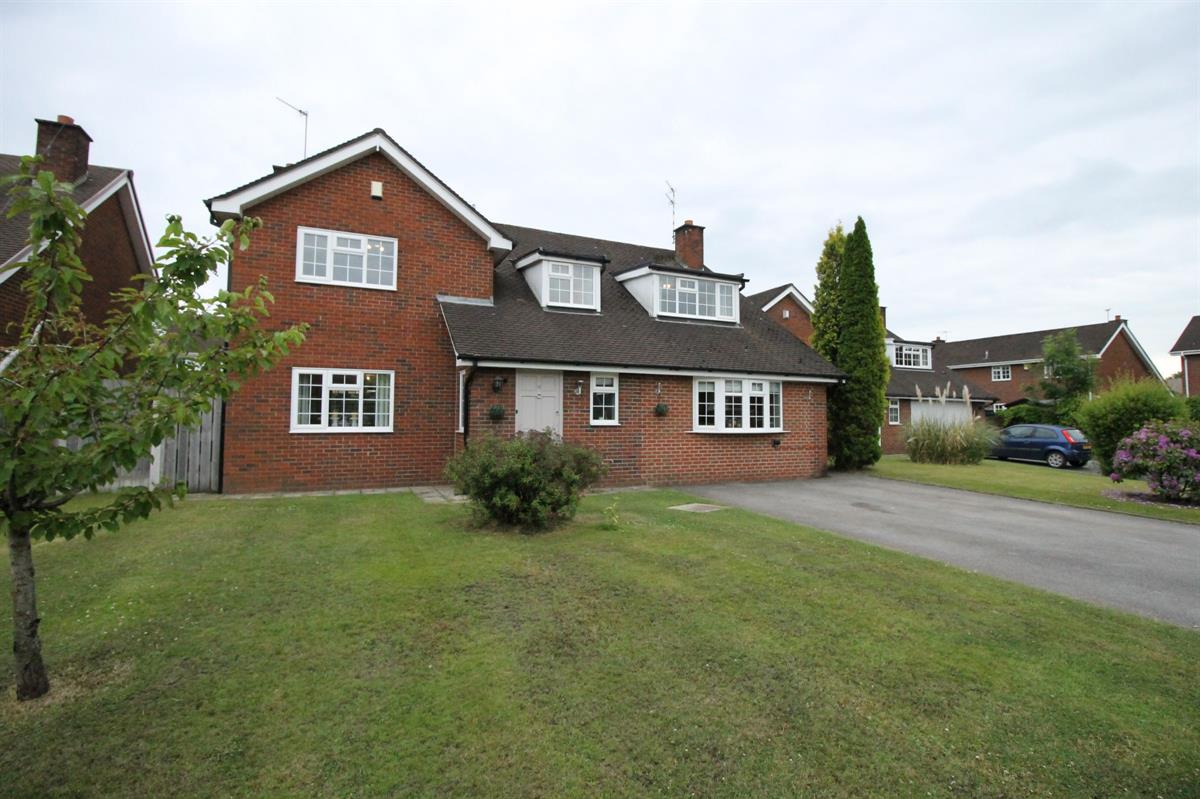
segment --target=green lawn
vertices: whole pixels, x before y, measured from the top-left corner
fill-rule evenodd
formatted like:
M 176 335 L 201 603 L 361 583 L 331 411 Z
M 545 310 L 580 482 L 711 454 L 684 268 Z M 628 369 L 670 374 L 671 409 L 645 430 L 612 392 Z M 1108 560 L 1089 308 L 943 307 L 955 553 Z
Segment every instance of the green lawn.
M 1118 484 L 1106 477 L 1089 471 L 1073 469 L 1054 470 L 1042 464 L 992 460 L 969 466 L 912 463 L 905 454 L 886 456 L 866 473 L 881 477 L 1095 509 L 1114 511 L 1155 518 L 1200 524 L 1200 507 L 1183 507 L 1127 501 L 1104 496 L 1105 491 L 1145 493 L 1150 491 L 1143 481 L 1128 480 Z
M 576 524 L 540 537 L 469 529 L 462 507 L 425 505 L 407 494 L 249 501 L 195 500 L 113 535 L 36 546 L 47 656 L 54 686 L 46 701 L 16 704 L 7 670 L 0 682 L 0 792 L 8 796 L 715 796 L 1196 796 L 1200 786 L 1200 635 L 740 511 L 695 515 L 664 509 L 689 498 L 673 491 L 619 494 L 620 528 L 604 530 L 602 509 L 613 496 L 589 497 Z

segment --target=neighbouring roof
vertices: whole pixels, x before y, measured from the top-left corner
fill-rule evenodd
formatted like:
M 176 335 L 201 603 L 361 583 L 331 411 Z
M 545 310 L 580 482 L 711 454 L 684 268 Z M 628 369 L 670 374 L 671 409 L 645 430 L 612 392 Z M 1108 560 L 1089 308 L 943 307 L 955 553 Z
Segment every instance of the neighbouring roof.
M 0 208 L 5 208 L 4 213 L 0 213 L 0 265 L 6 264 L 27 249 L 29 241 L 29 220 L 27 215 L 22 214 L 11 218 L 7 217 L 7 196 L 0 200 Z M 88 170 L 83 179 L 76 184 L 71 196 L 77 204 L 86 207 L 88 203 L 105 189 L 111 187 L 114 182 L 128 174 L 128 170 L 112 167 L 89 165 Z M 20 155 L 0 154 L 0 175 L 14 175 L 20 170 Z
M 458 357 L 467 359 L 669 369 L 685 371 L 716 371 L 836 379 L 844 374 L 760 311 L 760 304 L 741 296 L 740 324 L 654 319 L 614 277 L 624 270 L 647 263 L 678 267 L 673 250 L 507 225 L 496 225 L 514 244 L 515 258 L 505 259 L 495 270 L 493 306 L 444 301 L 440 304 Z M 538 248 L 607 257 L 612 267 L 601 276 L 601 313 L 544 310 L 512 263 L 521 256 Z
M 948 384 L 952 397 L 961 398 L 965 388 L 969 388 L 972 401 L 990 402 L 997 400 L 996 396 L 968 381 L 963 379 L 947 367 L 936 363 L 931 370 L 892 367 L 886 393 L 889 398 L 910 398 L 918 396 L 918 388 L 922 397 L 933 397 L 938 390 L 946 391 Z
M 1192 317 L 1170 352 L 1171 355 L 1180 355 L 1185 353 L 1200 352 L 1200 315 Z
M 940 362 L 950 367 L 966 365 L 1041 361 L 1044 341 L 1047 337 L 1073 328 L 1064 327 L 1053 329 L 1018 333 L 968 340 L 939 343 L 935 349 Z M 1127 320 L 1116 319 L 1106 322 L 1075 327 L 1080 345 L 1085 354 L 1098 356 L 1121 328 L 1125 325 Z
M 268 174 L 204 201 L 214 219 L 219 219 L 239 216 L 251 207 L 298 185 L 335 170 L 346 164 L 374 153 L 382 154 L 485 240 L 493 251 L 504 253 L 511 252 L 512 243 L 503 237 L 489 220 L 401 146 L 380 127 L 365 133 Z
M 768 310 L 785 296 L 790 295 L 810 314 L 814 311 L 812 304 L 806 296 L 792 283 L 787 283 L 776 287 L 750 295 L 747 297 L 757 304 L 764 310 Z

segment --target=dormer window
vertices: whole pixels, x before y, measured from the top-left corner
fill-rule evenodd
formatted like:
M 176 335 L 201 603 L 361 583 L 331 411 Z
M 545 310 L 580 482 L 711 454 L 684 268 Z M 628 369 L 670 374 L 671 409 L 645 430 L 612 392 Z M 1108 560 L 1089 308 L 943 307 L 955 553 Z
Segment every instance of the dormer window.
M 736 290 L 732 284 L 705 279 L 660 274 L 656 276 L 658 283 L 658 314 L 662 315 L 731 321 L 737 321 L 734 300 Z
M 893 366 L 907 368 L 918 368 L 927 369 L 931 368 L 931 348 L 923 345 L 903 344 L 894 344 L 893 359 Z
M 532 292 L 543 308 L 558 308 L 600 311 L 600 278 L 603 265 L 607 259 L 590 259 L 537 250 L 517 260 L 514 266 L 523 276 Z

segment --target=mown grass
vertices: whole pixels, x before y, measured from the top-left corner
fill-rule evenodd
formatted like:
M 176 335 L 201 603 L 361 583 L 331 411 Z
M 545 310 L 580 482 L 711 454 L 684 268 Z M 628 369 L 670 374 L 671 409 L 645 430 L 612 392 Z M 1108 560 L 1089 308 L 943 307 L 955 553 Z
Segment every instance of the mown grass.
M 1114 511 L 1154 518 L 1200 524 L 1200 507 L 1183 507 L 1164 503 L 1131 501 L 1105 496 L 1104 492 L 1115 491 L 1138 494 L 1149 494 L 1149 489 L 1143 481 L 1127 480 L 1118 484 L 1106 477 L 1086 470 L 1066 469 L 1054 470 L 1043 464 L 993 460 L 986 460 L 976 465 L 950 465 L 914 463 L 905 455 L 885 456 L 866 473 L 881 477 L 1101 510 Z
M 97 540 L 36 545 L 51 696 L 35 703 L 16 704 L 8 675 L 0 683 L 0 792 L 9 796 L 698 796 L 1097 795 L 1194 796 L 1200 786 L 1200 635 L 733 509 L 699 516 L 665 509 L 690 498 L 672 491 L 620 494 L 618 529 L 605 529 L 606 495 L 587 499 L 577 523 L 539 537 L 468 528 L 462 507 L 425 505 L 407 494 L 249 501 L 197 500 Z

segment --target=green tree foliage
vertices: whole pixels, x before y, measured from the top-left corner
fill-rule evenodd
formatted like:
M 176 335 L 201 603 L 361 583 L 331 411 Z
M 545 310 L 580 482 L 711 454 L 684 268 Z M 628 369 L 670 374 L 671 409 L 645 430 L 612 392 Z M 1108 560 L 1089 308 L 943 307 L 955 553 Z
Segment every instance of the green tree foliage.
M 1051 403 L 1052 422 L 1060 424 L 1074 424 L 1076 410 L 1086 401 L 1095 387 L 1095 360 L 1086 356 L 1080 344 L 1075 329 L 1070 329 L 1048 336 L 1043 342 L 1043 363 L 1045 371 L 1037 387 L 1027 387 L 1026 392 L 1032 398 L 1041 398 Z
M 35 698 L 50 690 L 39 639 L 31 539 L 87 538 L 100 530 L 114 530 L 183 495 L 184 487 L 126 488 L 86 503 L 67 505 L 74 496 L 110 485 L 122 469 L 131 469 L 180 424 L 195 425 L 214 399 L 230 396 L 242 378 L 271 367 L 304 338 L 302 325 L 268 333 L 258 326 L 272 300 L 263 280 L 241 292 L 222 292 L 213 300 L 200 299 L 199 289 L 218 267 L 229 262 L 235 242 L 244 248 L 258 220 L 225 223 L 216 237 L 206 240 L 184 231 L 178 217 L 169 217 L 155 279 L 141 279 L 113 294 L 110 312 L 101 325 L 87 321 L 81 310 L 81 291 L 91 277 L 77 255 L 86 214 L 70 197 L 71 185 L 55 181 L 53 173 L 37 170 L 38 158 L 25 158 L 18 174 L 9 178 L 10 217 L 24 213 L 30 220 L 31 257 L 19 267 L 22 290 L 28 302 L 16 345 L 0 353 L 0 507 L 8 537 L 12 580 L 17 698 Z
M 843 227 L 839 224 L 829 232 L 816 268 L 818 282 L 815 288 L 812 320 L 813 328 L 812 347 L 829 361 L 836 363 L 836 353 L 841 317 L 838 287 L 846 240 Z
M 1076 414 L 1077 423 L 1093 445 L 1095 454 L 1103 472 L 1112 472 L 1113 457 L 1122 439 L 1133 434 L 1151 421 L 1166 421 L 1188 418 L 1188 410 L 1184 399 L 1175 394 L 1157 379 L 1134 380 L 1120 380 L 1111 385 L 1107 391 L 1082 404 Z
M 852 232 L 846 240 L 837 289 L 839 308 L 838 333 L 834 363 L 849 375 L 846 383 L 835 387 L 830 391 L 829 414 L 830 451 L 834 468 L 841 470 L 859 469 L 875 463 L 882 455 L 878 432 L 886 409 L 886 388 L 889 376 L 889 367 L 885 350 L 885 334 L 879 303 L 871 246 L 863 219 L 859 217 Z

